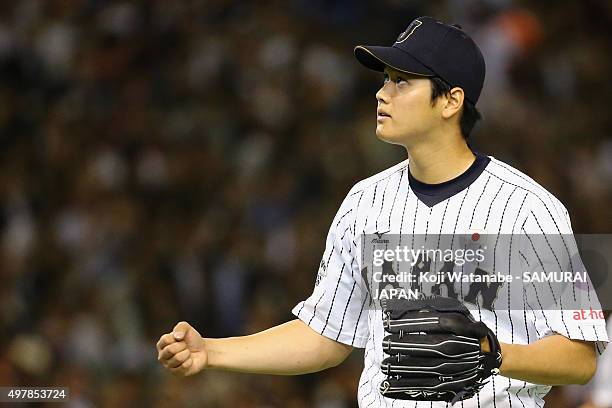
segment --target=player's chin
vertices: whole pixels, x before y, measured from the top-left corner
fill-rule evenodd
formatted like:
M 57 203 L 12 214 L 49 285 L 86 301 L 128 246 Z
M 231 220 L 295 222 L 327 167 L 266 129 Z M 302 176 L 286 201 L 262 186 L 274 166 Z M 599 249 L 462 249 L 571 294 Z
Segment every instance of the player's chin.
M 378 139 L 387 143 L 394 144 L 401 144 L 400 142 L 400 138 L 392 132 L 389 128 L 384 125 L 378 124 L 376 130 L 376 135 Z

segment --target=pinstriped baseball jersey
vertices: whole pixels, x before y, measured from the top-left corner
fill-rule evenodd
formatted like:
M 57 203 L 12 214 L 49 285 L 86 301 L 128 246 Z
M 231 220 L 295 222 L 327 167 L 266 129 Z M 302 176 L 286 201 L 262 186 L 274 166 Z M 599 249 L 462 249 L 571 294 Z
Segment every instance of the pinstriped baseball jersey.
M 440 185 L 427 185 L 414 180 L 409 173 L 407 160 L 356 184 L 349 192 L 332 222 L 313 293 L 293 308 L 293 313 L 318 333 L 342 343 L 365 349 L 364 366 L 359 383 L 358 396 L 359 407 L 446 407 L 447 403 L 394 400 L 382 397 L 378 388 L 385 376 L 379 368 L 383 358 L 382 341 L 384 334 L 381 310 L 369 307 L 369 291 L 363 280 L 364 258 L 361 242 L 366 234 L 465 234 L 478 229 L 491 234 L 572 234 L 567 210 L 555 197 L 526 175 L 495 158 L 479 155 L 473 165 L 461 176 Z M 600 352 L 608 340 L 605 325 L 586 325 L 567 318 L 567 312 L 577 307 L 572 300 L 571 290 L 556 294 L 557 308 L 543 308 L 537 288 L 527 286 L 511 287 L 521 293 L 497 292 L 494 308 L 472 310 L 475 319 L 481 320 L 495 332 L 501 343 L 528 344 L 556 332 L 572 339 L 595 341 Z M 543 398 L 551 388 L 501 376 L 494 376 L 477 395 L 456 405 L 466 407 L 543 407 Z M 555 248 L 545 251 L 527 246 L 521 249 L 521 267 L 528 269 L 534 265 L 543 265 L 563 257 L 563 249 Z M 579 306 L 602 309 L 589 280 L 588 285 L 588 304 Z

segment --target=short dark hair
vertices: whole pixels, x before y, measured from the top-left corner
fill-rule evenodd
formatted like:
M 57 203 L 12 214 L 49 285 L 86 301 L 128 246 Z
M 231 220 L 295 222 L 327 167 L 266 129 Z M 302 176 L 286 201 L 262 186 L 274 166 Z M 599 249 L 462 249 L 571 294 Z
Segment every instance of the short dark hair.
M 481 115 L 473 104 L 465 98 L 464 100 L 463 109 L 460 121 L 460 127 L 463 137 L 467 140 L 477 121 L 481 119 Z M 432 90 L 431 99 L 432 105 L 438 97 L 442 95 L 448 95 L 452 87 L 440 77 L 431 77 L 430 79 Z

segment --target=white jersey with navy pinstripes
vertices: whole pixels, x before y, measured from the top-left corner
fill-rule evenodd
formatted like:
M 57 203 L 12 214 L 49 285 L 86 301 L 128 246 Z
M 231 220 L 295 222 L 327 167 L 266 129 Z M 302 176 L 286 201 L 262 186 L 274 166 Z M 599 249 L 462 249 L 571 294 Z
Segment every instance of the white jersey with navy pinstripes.
M 383 358 L 382 341 L 384 334 L 381 311 L 368 307 L 368 293 L 360 275 L 363 265 L 360 241 L 364 235 L 385 232 L 391 234 L 465 234 L 477 229 L 492 234 L 571 234 L 572 230 L 567 210 L 555 197 L 532 179 L 511 166 L 491 157 L 483 171 L 463 189 L 446 199 L 430 206 L 421 201 L 410 186 L 407 160 L 356 184 L 345 198 L 331 225 L 313 293 L 293 309 L 293 313 L 317 332 L 336 341 L 365 349 L 364 368 L 361 374 L 357 396 L 360 407 L 446 407 L 447 403 L 394 400 L 382 397 L 377 388 L 385 376 L 379 368 Z M 553 333 L 558 333 L 572 339 L 595 341 L 600 351 L 608 340 L 605 326 L 587 325 L 565 318 L 561 311 L 539 310 L 537 294 L 525 293 L 511 298 L 508 288 L 508 296 L 499 296 L 496 302 L 505 302 L 503 314 L 484 309 L 472 314 L 494 330 L 501 343 L 529 344 Z M 551 388 L 501 376 L 494 376 L 474 398 L 455 404 L 462 407 L 543 407 L 543 398 Z M 531 261 L 536 263 L 554 255 L 527 250 L 522 255 L 527 263 Z M 589 303 L 595 309 L 602 309 L 589 281 Z M 559 302 L 571 305 L 567 294 L 560 294 Z

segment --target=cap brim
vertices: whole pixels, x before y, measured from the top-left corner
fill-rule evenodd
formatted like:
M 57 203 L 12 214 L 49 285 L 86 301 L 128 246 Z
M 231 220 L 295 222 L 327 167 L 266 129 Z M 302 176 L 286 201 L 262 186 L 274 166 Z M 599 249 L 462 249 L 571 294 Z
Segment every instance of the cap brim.
M 436 74 L 411 55 L 406 52 L 394 47 L 374 46 L 366 46 L 360 45 L 354 48 L 355 57 L 363 65 L 368 68 L 376 71 L 383 72 L 386 66 L 401 72 L 424 76 L 435 76 Z

